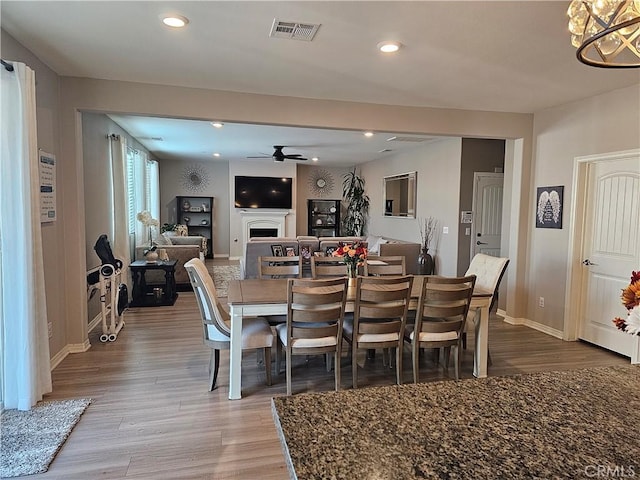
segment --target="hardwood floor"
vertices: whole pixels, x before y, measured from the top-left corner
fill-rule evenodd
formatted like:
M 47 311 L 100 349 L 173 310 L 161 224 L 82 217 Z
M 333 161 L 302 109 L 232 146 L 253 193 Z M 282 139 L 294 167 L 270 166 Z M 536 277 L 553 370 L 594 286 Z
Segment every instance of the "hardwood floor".
M 193 293 L 182 291 L 174 307 L 141 308 L 131 309 L 125 314 L 125 326 L 115 343 L 103 344 L 98 341 L 98 329 L 91 334 L 92 349 L 84 353 L 69 355 L 53 372 L 54 391 L 47 399 L 91 397 L 93 401 L 47 472 L 28 478 L 66 479 L 122 478 L 143 479 L 286 479 L 288 475 L 271 414 L 270 398 L 286 393 L 285 375 L 274 376 L 274 386 L 266 387 L 263 367 L 257 364 L 255 352 L 246 352 L 243 361 L 243 400 L 228 401 L 228 353 L 223 351 L 218 390 L 207 392 L 209 349 L 202 344 L 201 322 Z M 569 369 L 628 363 L 628 359 L 581 342 L 564 342 L 525 327 L 507 325 L 494 316 L 490 324 L 491 375 L 505 375 L 548 370 Z M 321 357 L 294 357 L 293 388 L 295 393 L 325 391 L 333 389 L 333 373 L 327 373 Z M 394 370 L 382 366 L 381 354 L 371 360 L 361 359 L 365 364 L 359 375 L 360 387 L 394 383 Z M 424 355 L 420 377 L 424 381 L 453 378 L 453 366 L 448 373 L 432 363 L 431 355 Z M 472 350 L 465 350 L 462 371 L 463 378 L 471 378 Z M 350 363 L 343 357 L 342 388 L 350 388 Z M 411 380 L 410 353 L 405 350 L 405 383 Z

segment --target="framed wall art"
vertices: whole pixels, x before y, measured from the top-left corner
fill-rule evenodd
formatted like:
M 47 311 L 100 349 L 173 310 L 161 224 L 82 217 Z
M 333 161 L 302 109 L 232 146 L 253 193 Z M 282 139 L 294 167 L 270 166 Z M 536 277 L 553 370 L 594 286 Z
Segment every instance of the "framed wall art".
M 563 186 L 551 186 L 549 187 L 537 187 L 536 228 L 541 228 L 562 229 L 563 203 Z

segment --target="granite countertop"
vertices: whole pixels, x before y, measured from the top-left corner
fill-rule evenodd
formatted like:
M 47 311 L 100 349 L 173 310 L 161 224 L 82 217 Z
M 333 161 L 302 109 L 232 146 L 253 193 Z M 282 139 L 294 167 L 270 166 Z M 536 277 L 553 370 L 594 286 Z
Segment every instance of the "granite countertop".
M 279 397 L 272 400 L 273 413 L 292 478 L 305 479 L 379 479 L 444 478 L 451 479 L 590 478 L 599 464 L 640 475 L 640 366 L 618 366 L 593 369 L 393 386 Z

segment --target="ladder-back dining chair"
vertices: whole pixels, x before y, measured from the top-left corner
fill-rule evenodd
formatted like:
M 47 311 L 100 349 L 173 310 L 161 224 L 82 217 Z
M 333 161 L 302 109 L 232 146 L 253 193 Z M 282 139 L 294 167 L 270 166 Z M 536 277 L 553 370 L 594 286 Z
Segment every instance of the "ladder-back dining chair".
M 311 257 L 311 271 L 313 279 L 326 278 L 332 278 L 343 277 L 347 275 L 347 267 L 342 258 L 340 257 L 315 257 Z
M 303 270 L 302 256 L 258 256 L 258 278 L 262 279 L 277 278 L 301 278 Z
M 421 348 L 444 348 L 445 368 L 448 368 L 450 352 L 453 346 L 455 361 L 455 379 L 459 378 L 462 333 L 464 329 L 476 279 L 474 275 L 452 278 L 432 276 L 424 276 L 415 319 L 415 324 L 407 326 L 405 333 L 405 340 L 411 345 L 414 383 L 419 382 L 419 356 Z
M 292 355 L 315 355 L 320 354 L 327 355 L 333 353 L 334 357 L 335 385 L 336 392 L 340 389 L 340 360 L 342 345 L 342 336 L 344 312 L 347 293 L 347 281 L 346 277 L 324 280 L 302 279 L 289 279 L 287 287 L 287 316 L 286 323 L 277 326 L 278 341 L 276 355 L 276 371 L 280 373 L 282 346 L 286 353 L 286 369 L 287 395 L 291 395 L 292 389 Z
M 351 350 L 353 388 L 357 388 L 357 353 L 359 349 L 390 349 L 396 352 L 396 376 L 397 384 L 402 384 L 402 358 L 403 338 L 413 281 L 413 275 L 396 277 L 356 277 L 356 295 L 354 307 L 353 319 L 345 319 L 343 333 L 346 341 L 350 344 Z
M 366 261 L 364 267 L 364 276 L 397 276 L 406 275 L 405 256 L 369 256 Z
M 188 261 L 185 265 L 200 311 L 203 323 L 204 343 L 212 349 L 209 364 L 209 391 L 215 389 L 220 361 L 220 350 L 228 350 L 230 346 L 230 316 L 219 302 L 213 281 L 205 265 L 200 259 L 195 258 Z M 257 349 L 264 349 L 264 360 L 267 385 L 271 385 L 271 349 L 274 338 L 273 332 L 266 321 L 261 318 L 244 318 L 242 330 L 242 350 Z

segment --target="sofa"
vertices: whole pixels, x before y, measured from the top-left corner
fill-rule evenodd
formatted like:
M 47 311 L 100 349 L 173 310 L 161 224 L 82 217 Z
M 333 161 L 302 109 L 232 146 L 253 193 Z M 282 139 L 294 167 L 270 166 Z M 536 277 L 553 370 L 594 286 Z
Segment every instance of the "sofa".
M 371 236 L 367 237 L 325 237 L 299 236 L 297 237 L 256 237 L 251 239 L 246 243 L 244 255 L 240 262 L 241 270 L 241 278 L 258 278 L 258 256 L 273 256 L 272 245 L 280 245 L 286 253 L 286 248 L 292 248 L 296 255 L 309 256 L 317 252 L 327 253 L 327 249 L 336 249 L 339 243 L 352 243 L 356 241 L 364 242 L 370 250 L 370 255 L 391 256 L 400 255 L 405 256 L 407 273 L 413 274 L 417 273 L 418 261 L 420 250 L 420 244 L 404 241 Z M 310 268 L 305 268 L 305 275 L 310 275 Z

